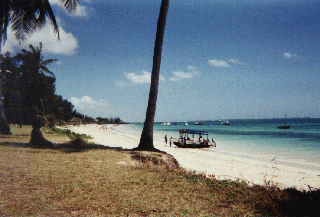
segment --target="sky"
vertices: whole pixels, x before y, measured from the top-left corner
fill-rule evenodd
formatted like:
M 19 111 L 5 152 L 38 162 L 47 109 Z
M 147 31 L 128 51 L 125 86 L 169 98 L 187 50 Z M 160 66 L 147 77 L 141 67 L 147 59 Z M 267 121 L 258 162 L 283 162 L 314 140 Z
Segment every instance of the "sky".
M 320 1 L 314 0 L 171 0 L 168 14 L 162 53 L 159 88 L 155 121 L 186 121 L 253 118 L 283 118 L 286 113 L 290 117 L 320 117 L 320 81 L 319 77 L 320 63 Z M 56 76 L 56 93 L 73 103 L 77 111 L 92 117 L 118 117 L 127 122 L 144 122 L 149 94 L 153 52 L 157 22 L 161 0 L 80 0 L 80 4 L 76 12 L 72 14 L 66 12 L 57 0 L 50 0 L 59 25 L 60 41 L 54 33 L 49 21 L 44 28 L 36 32 L 20 45 L 9 30 L 8 39 L 1 52 L 9 51 L 13 54 L 31 44 L 36 46 L 42 41 L 44 58 L 57 58 L 57 62 L 48 67 Z

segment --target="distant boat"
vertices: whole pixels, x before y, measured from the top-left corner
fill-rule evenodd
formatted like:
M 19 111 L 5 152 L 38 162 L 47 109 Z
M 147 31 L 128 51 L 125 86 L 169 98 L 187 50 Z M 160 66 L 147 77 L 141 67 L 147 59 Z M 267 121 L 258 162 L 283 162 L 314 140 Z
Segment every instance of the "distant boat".
M 183 124 L 186 126 L 188 126 L 188 123 L 186 122 Z
M 169 126 L 170 124 L 171 123 L 167 121 L 161 124 L 163 126 Z
M 203 125 L 203 123 L 199 122 L 195 122 L 195 125 Z
M 221 124 L 222 125 L 230 125 L 230 123 L 227 119 L 226 121 L 222 121 Z
M 279 129 L 289 129 L 290 127 L 291 126 L 286 124 L 286 119 L 287 115 L 285 115 L 285 125 L 278 126 Z

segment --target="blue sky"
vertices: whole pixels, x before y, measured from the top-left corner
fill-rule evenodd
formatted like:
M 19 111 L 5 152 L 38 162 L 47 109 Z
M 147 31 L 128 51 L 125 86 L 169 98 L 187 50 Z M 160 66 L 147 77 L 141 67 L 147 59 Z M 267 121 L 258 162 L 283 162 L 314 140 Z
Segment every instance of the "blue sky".
M 320 14 L 320 2 L 316 0 L 270 0 L 266 1 L 258 0 L 172 0 L 170 4 L 163 48 L 159 90 L 156 115 L 156 121 L 214 120 L 219 119 L 252 118 L 271 118 L 282 117 L 286 114 L 290 117 L 320 117 L 320 81 L 319 77 L 320 61 Z M 61 40 L 57 40 L 50 25 L 37 32 L 20 45 L 11 36 L 3 49 L 13 52 L 31 43 L 35 45 L 42 40 L 45 58 L 57 58 L 59 62 L 49 66 L 56 76 L 56 93 L 73 102 L 77 110 L 93 117 L 101 117 L 119 116 L 126 121 L 144 121 L 148 98 L 153 51 L 158 16 L 161 0 L 147 0 L 92 0 L 80 1 L 80 6 L 75 14 L 67 14 L 59 5 L 57 0 L 51 0 L 59 24 Z

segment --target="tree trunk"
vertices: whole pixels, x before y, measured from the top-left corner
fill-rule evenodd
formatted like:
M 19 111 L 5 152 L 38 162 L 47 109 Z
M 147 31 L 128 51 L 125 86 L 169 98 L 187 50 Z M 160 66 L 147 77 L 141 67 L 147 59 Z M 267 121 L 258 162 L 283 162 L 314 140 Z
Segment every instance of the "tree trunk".
M 32 125 L 33 129 L 31 133 L 31 139 L 29 143 L 30 146 L 37 147 L 46 148 L 50 148 L 54 147 L 53 143 L 49 141 L 44 138 L 42 133 L 40 129 L 43 124 L 39 116 L 35 115 L 35 118 Z
M 159 77 L 161 61 L 161 57 L 164 33 L 166 23 L 166 19 L 169 7 L 169 0 L 162 0 L 159 15 L 157 26 L 157 30 L 155 44 L 154 48 L 153 65 L 151 77 L 151 83 L 149 97 L 148 104 L 144 126 L 141 136 L 139 145 L 137 149 L 142 150 L 150 150 L 154 149 L 153 142 L 153 130 L 155 114 L 156 110 L 156 106 L 158 91 Z
M 0 78 L 0 134 L 11 134 L 9 125 L 7 121 L 4 106 L 4 96 L 2 90 L 2 82 Z M 0 37 L 0 39 L 0 55 L 1 53 L 1 47 L 2 41 Z M 3 68 L 1 68 L 1 72 L 0 73 L 2 73 Z

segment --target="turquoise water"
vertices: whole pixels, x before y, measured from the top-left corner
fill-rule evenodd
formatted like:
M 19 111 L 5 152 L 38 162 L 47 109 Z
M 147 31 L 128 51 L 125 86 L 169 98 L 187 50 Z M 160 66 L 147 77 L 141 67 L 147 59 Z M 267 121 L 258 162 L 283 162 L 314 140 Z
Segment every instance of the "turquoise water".
M 162 126 L 161 123 L 155 123 L 154 128 L 154 141 L 164 142 L 164 136 L 168 134 L 168 138 L 172 137 L 177 138 L 179 129 L 189 129 L 200 130 L 209 132 L 209 139 L 213 138 L 217 143 L 217 148 L 202 150 L 205 151 L 211 151 L 248 158 L 252 158 L 264 161 L 276 160 L 280 164 L 286 164 L 313 170 L 320 171 L 320 119 L 316 118 L 300 118 L 298 119 L 288 119 L 286 123 L 292 127 L 289 129 L 278 129 L 278 125 L 283 125 L 284 120 L 280 119 L 265 119 L 243 120 L 229 120 L 231 125 L 221 125 L 221 121 L 204 121 L 202 125 L 194 125 L 194 122 L 188 122 L 189 126 L 184 126 L 183 122 L 176 125 Z M 144 125 L 142 123 L 138 125 L 134 124 L 130 124 L 118 130 L 124 130 L 128 133 L 133 135 L 140 136 Z

